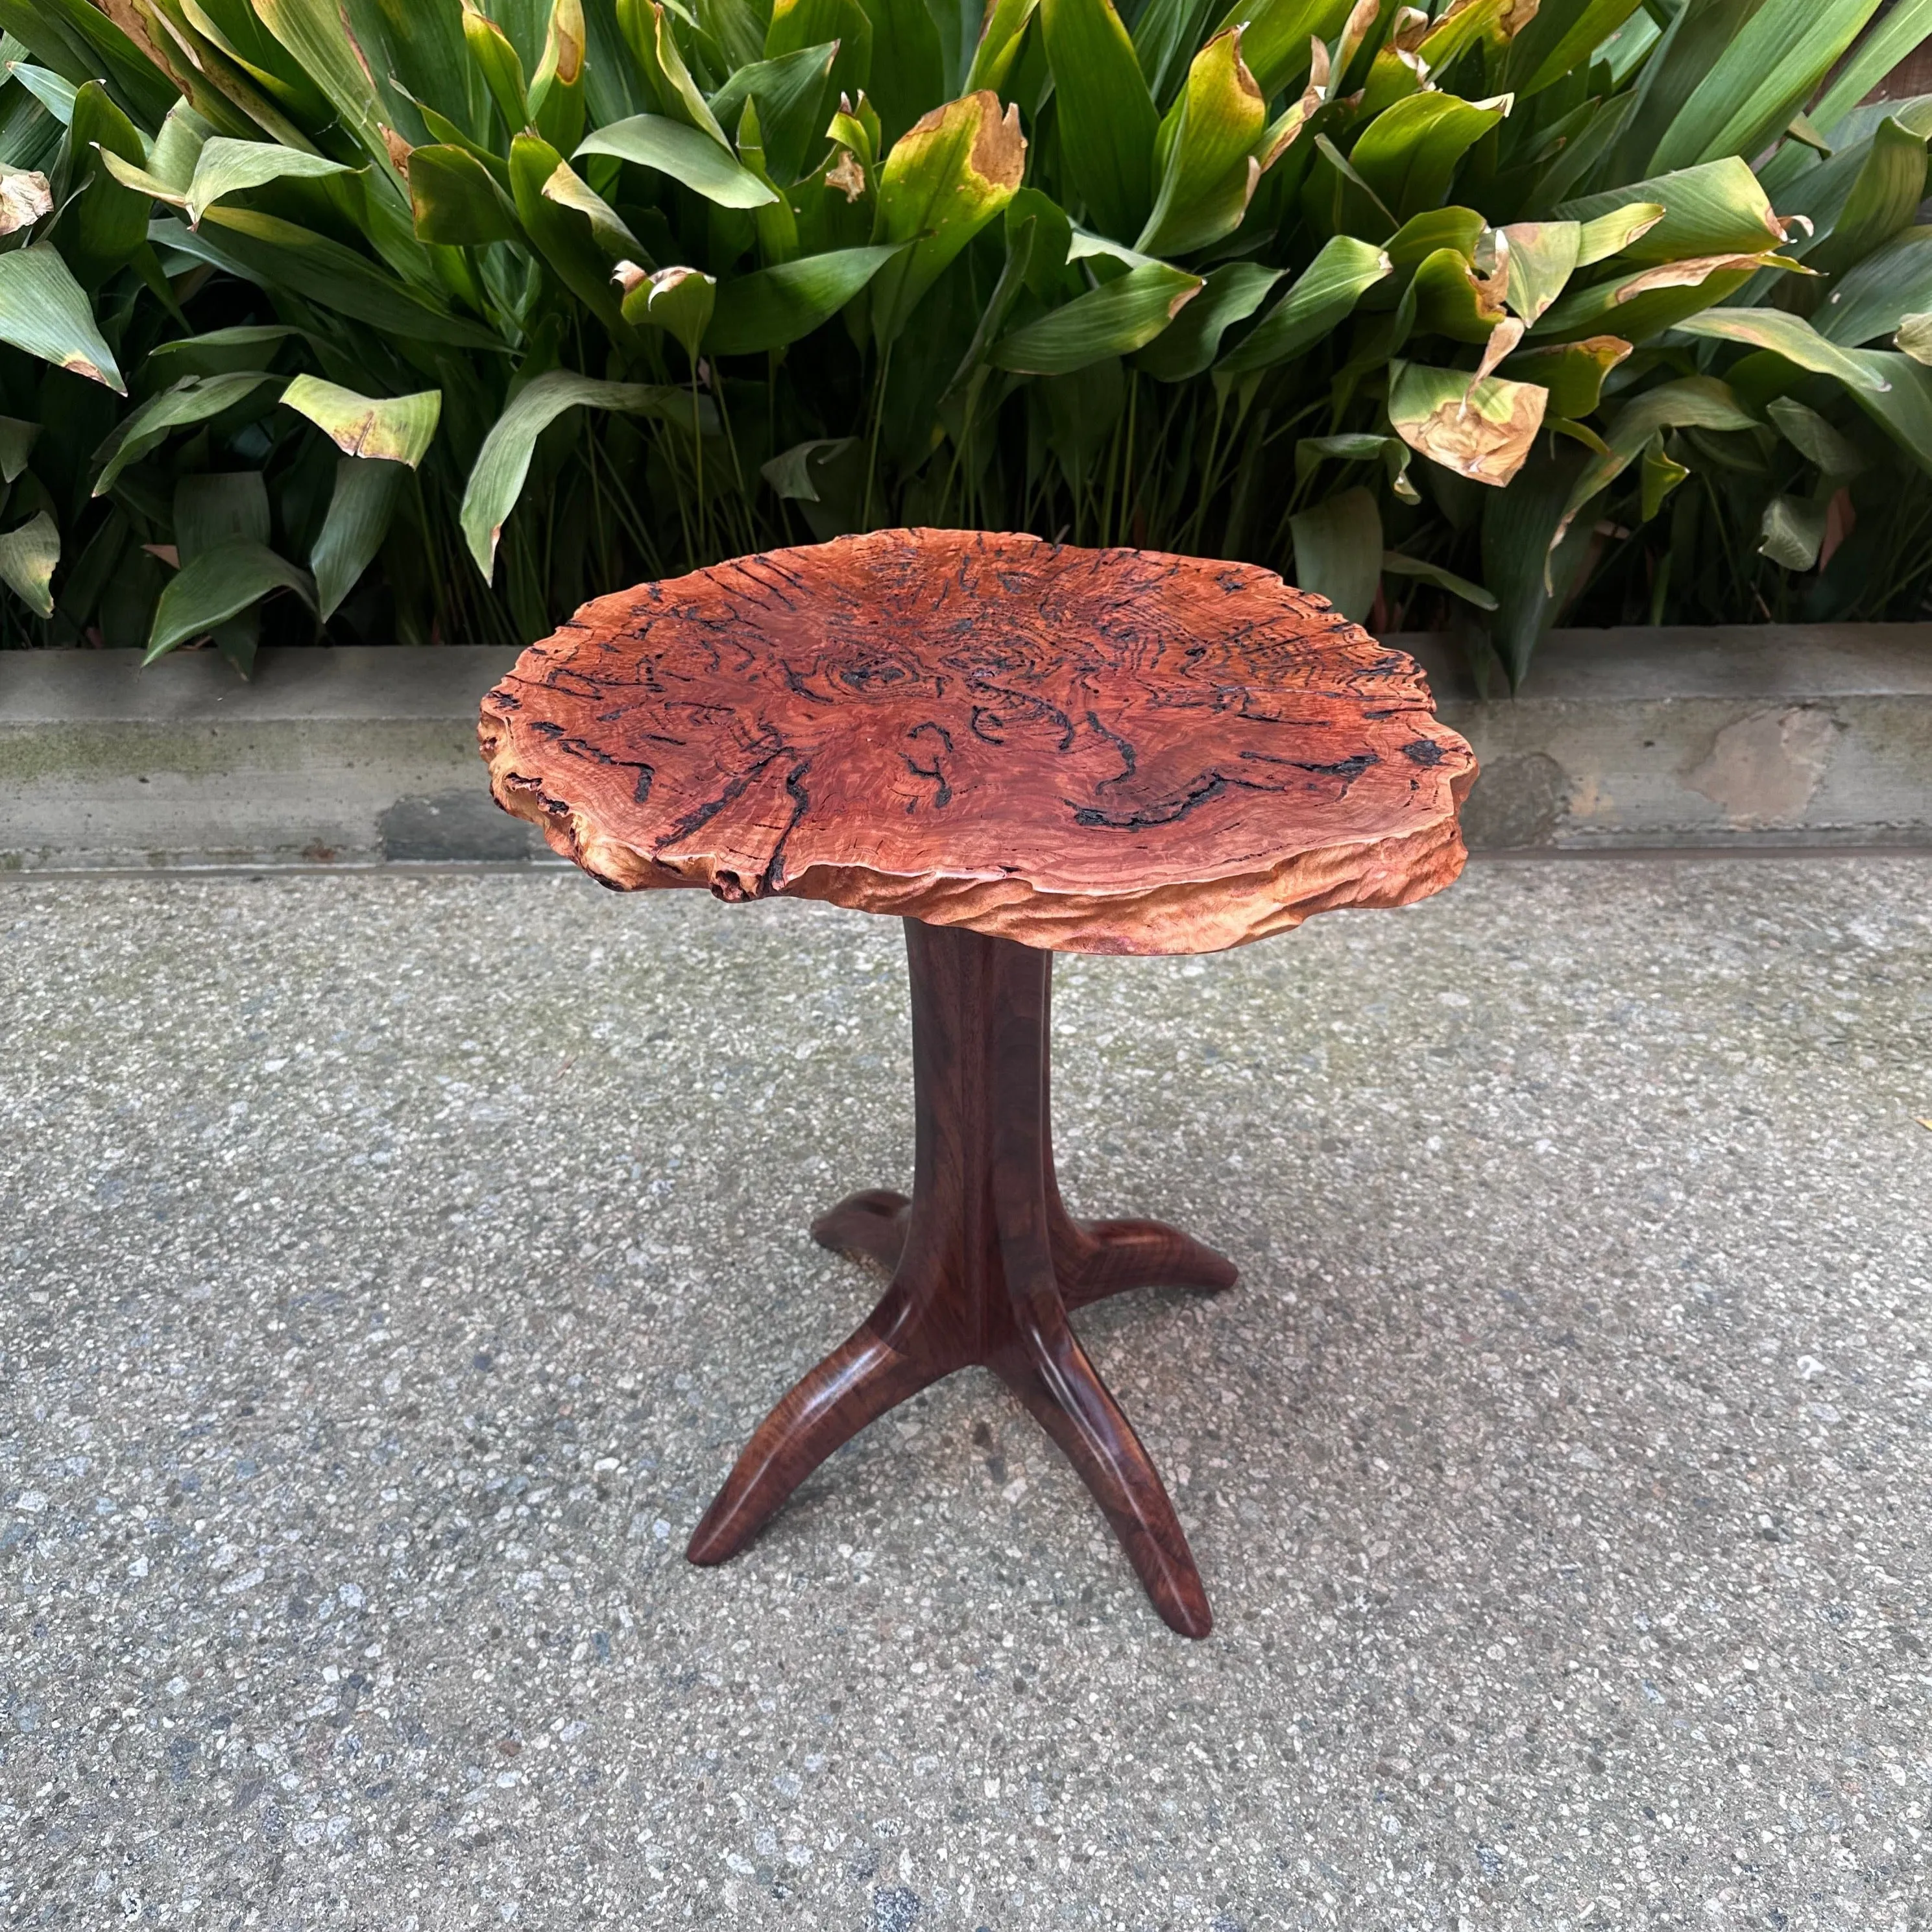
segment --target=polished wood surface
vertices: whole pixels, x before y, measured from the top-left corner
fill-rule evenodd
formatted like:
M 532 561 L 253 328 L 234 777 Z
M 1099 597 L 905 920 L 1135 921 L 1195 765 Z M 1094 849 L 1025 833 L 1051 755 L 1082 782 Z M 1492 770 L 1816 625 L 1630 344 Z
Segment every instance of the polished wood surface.
M 879 1190 L 851 1196 L 814 1223 L 813 1236 L 826 1246 L 871 1259 L 892 1271 L 886 1294 L 857 1330 L 787 1394 L 756 1432 L 690 1540 L 692 1561 L 718 1564 L 742 1549 L 824 1459 L 878 1416 L 958 1368 L 983 1364 L 1000 1376 L 1070 1460 L 1106 1515 L 1159 1612 L 1178 1632 L 1202 1637 L 1212 1626 L 1208 1601 L 1188 1544 L 1157 1471 L 1069 1325 L 1068 1310 L 1143 1285 L 1219 1291 L 1236 1280 L 1232 1263 L 1186 1234 L 1156 1221 L 1075 1222 L 1060 1202 L 1048 1129 L 1050 954 L 987 935 L 907 922 L 911 983 L 916 1136 L 913 1196 Z
M 1407 904 L 1450 883 L 1465 860 L 1456 811 L 1475 772 L 1468 745 L 1435 719 L 1420 670 L 1315 597 L 1254 566 L 1127 550 L 1086 550 L 987 532 L 898 530 L 745 558 L 596 600 L 524 656 L 483 703 L 479 735 L 498 802 L 539 826 L 554 848 L 616 888 L 700 885 L 729 900 L 788 894 L 974 929 L 1048 950 L 1162 954 L 1216 950 L 1289 928 L 1319 909 Z

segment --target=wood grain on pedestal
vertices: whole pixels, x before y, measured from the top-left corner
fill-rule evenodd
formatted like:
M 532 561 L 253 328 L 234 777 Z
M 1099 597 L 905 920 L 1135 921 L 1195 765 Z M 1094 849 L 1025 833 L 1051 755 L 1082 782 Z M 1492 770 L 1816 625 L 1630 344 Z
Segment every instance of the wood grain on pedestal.
M 612 886 L 702 886 L 730 900 L 789 894 L 973 929 L 1046 950 L 1154 954 L 1215 950 L 1287 929 L 1319 909 L 1407 904 L 1449 884 L 1464 862 L 1456 808 L 1475 776 L 1468 745 L 1435 719 L 1420 670 L 1315 598 L 1257 567 L 1144 552 L 1070 549 L 1024 536 L 900 530 L 749 557 L 598 599 L 530 651 L 484 701 L 479 733 L 498 802 L 541 826 L 553 847 Z

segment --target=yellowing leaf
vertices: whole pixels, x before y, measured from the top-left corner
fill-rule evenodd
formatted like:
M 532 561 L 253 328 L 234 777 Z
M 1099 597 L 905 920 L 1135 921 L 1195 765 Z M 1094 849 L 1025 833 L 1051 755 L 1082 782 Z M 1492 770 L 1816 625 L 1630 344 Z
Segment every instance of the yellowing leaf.
M 875 337 L 883 349 L 894 342 L 926 291 L 974 237 L 1002 211 L 1021 184 L 1027 149 L 1016 104 L 1004 109 L 991 90 L 982 90 L 927 114 L 895 143 L 880 168 L 874 242 L 912 244 L 879 270 L 871 287 Z
M 296 376 L 283 392 L 281 401 L 321 428 L 347 456 L 390 460 L 416 466 L 427 452 L 439 422 L 442 400 L 440 388 L 389 398 L 372 398 L 306 374 Z
M 50 578 L 59 559 L 61 545 L 58 529 L 50 515 L 44 511 L 0 538 L 0 580 L 40 617 L 50 617 L 54 610 Z
M 1220 239 L 1239 226 L 1260 177 L 1262 164 L 1256 151 L 1267 121 L 1265 101 L 1240 54 L 1240 28 L 1219 34 L 1194 57 L 1179 98 L 1161 127 L 1159 145 L 1166 157 L 1154 208 L 1135 245 L 1139 250 L 1163 256 L 1187 253 Z

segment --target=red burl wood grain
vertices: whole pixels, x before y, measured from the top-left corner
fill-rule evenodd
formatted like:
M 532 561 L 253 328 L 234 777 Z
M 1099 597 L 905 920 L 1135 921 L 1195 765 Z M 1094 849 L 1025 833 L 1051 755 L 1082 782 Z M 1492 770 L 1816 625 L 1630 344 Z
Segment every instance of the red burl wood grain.
M 978 931 L 1040 949 L 1135 954 L 1215 951 L 1289 928 L 1320 909 L 1408 904 L 1453 881 L 1466 859 L 1456 813 L 1476 771 L 1467 743 L 1436 720 L 1419 668 L 1314 597 L 1257 567 L 1142 551 L 1076 550 L 1022 536 L 896 530 L 748 557 L 596 600 L 524 656 L 483 703 L 478 735 L 499 803 L 541 826 L 553 848 L 614 888 L 702 885 L 728 900 L 787 894 Z

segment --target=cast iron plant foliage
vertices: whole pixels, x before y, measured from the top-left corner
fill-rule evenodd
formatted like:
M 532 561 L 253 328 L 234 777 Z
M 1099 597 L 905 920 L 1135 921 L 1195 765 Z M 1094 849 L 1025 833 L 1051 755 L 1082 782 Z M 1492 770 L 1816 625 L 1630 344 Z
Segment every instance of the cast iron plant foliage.
M 1448 0 L 1432 15 L 1390 0 L 1146 0 L 1124 16 L 1103 1 L 821 0 L 0 0 L 14 80 L 0 105 L 0 340 L 5 340 L 0 466 L 13 488 L 0 578 L 55 630 L 165 649 L 208 635 L 245 667 L 262 625 L 329 622 L 335 634 L 502 639 L 538 634 L 585 596 L 742 550 L 890 522 L 974 524 L 1247 556 L 1280 567 L 1352 614 L 1480 613 L 1480 659 L 1520 678 L 1540 634 L 1582 588 L 1668 613 L 1713 593 L 1688 563 L 1728 543 L 1738 596 L 1816 569 L 1911 572 L 1932 461 L 1932 230 L 1918 226 L 1932 102 L 1855 106 L 1932 23 L 1932 0 L 1905 0 L 1874 29 L 1868 0 Z

